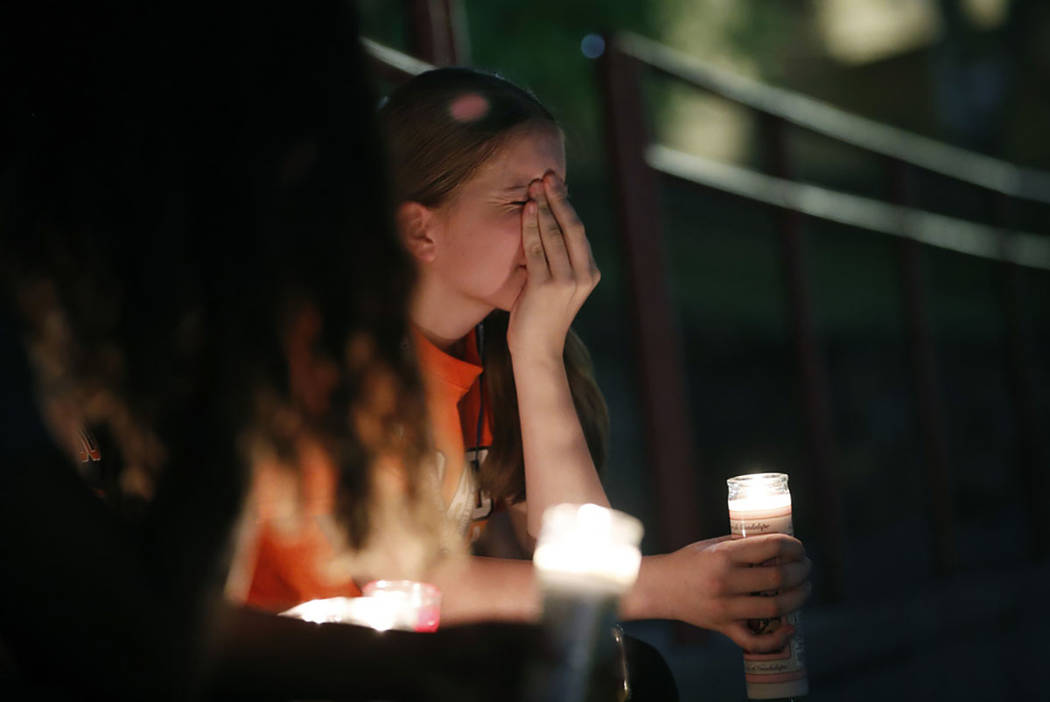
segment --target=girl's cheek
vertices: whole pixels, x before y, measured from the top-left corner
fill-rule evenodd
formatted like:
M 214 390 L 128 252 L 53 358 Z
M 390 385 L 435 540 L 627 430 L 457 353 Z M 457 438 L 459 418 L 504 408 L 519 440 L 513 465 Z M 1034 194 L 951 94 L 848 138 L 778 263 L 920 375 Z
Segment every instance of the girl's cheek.
M 520 209 L 513 211 L 512 216 L 509 216 L 503 224 L 503 229 L 508 236 L 514 237 L 520 240 L 522 233 L 522 214 Z

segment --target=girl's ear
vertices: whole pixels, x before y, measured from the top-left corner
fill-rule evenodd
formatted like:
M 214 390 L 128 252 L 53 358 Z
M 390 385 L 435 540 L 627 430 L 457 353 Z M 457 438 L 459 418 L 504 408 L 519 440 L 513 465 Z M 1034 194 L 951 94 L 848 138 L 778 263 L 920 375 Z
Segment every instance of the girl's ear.
M 395 216 L 395 221 L 399 237 L 404 247 L 413 257 L 417 262 L 426 263 L 432 262 L 436 256 L 436 240 L 434 236 L 435 220 L 433 211 L 419 203 L 410 201 L 401 203 L 397 208 Z

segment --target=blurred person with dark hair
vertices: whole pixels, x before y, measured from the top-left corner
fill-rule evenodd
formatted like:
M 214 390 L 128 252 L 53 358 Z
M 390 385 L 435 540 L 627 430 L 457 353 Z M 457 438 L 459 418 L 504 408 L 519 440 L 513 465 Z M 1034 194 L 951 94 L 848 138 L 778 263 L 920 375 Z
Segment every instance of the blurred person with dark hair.
M 401 568 L 422 570 L 444 551 L 440 516 L 424 481 L 415 479 L 428 453 L 418 375 L 402 350 L 405 304 L 414 276 L 387 222 L 386 198 L 352 7 L 334 1 L 305 11 L 244 2 L 197 14 L 181 4 L 18 3 L 0 9 L 7 103 L 0 164 L 0 363 L 3 465 L 0 474 L 0 691 L 64 692 L 71 697 L 186 698 L 201 694 L 400 699 L 481 695 L 514 688 L 521 651 L 537 646 L 532 628 L 481 626 L 420 635 L 300 622 L 230 606 L 225 601 L 238 517 L 260 497 L 254 486 L 283 485 L 268 498 L 282 528 L 328 549 L 327 556 L 389 550 L 389 524 L 396 523 Z M 335 475 L 323 505 L 311 500 L 316 474 Z M 349 571 L 330 576 L 352 587 Z

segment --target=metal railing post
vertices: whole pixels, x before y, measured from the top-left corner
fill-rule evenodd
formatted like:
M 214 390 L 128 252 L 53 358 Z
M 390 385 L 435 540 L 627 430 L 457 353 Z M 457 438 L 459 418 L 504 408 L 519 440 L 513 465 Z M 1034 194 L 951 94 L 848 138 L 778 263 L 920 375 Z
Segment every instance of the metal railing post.
M 941 576 L 951 575 L 957 564 L 956 527 L 952 499 L 952 486 L 943 406 L 938 388 L 936 361 L 922 278 L 920 243 L 906 237 L 897 242 L 911 369 L 916 405 L 919 436 L 921 441 L 934 561 L 934 573 Z M 898 204 L 912 205 L 914 200 L 909 165 L 895 159 L 890 159 L 890 200 Z
M 1047 455 L 1044 434 L 1039 431 L 1026 330 L 1022 312 L 1023 296 L 1021 290 L 1022 268 L 1014 262 L 1005 259 L 999 264 L 1000 296 L 1005 323 L 1006 341 L 1005 359 L 1007 384 L 1012 404 L 1018 456 L 1019 479 L 1030 537 L 1029 551 L 1037 562 L 1050 555 L 1050 524 L 1045 517 L 1050 511 L 1048 496 L 1050 488 L 1046 465 Z M 992 201 L 993 219 L 1005 232 L 1010 228 L 1009 197 L 1000 193 L 990 194 Z
M 844 531 L 838 479 L 833 467 L 834 443 L 831 421 L 828 378 L 825 360 L 819 350 L 813 323 L 810 289 L 807 278 L 801 212 L 775 207 L 774 212 L 780 237 L 784 278 L 796 360 L 798 364 L 807 441 L 811 464 L 802 475 L 805 492 L 812 496 L 817 504 L 822 542 L 826 549 L 821 560 L 822 588 L 827 599 L 834 601 L 842 599 L 844 588 Z M 767 171 L 778 178 L 792 179 L 792 170 L 787 150 L 786 124 L 781 118 L 760 114 Z
M 680 547 L 702 536 L 696 487 L 699 468 L 694 456 L 692 422 L 686 393 L 687 383 L 682 355 L 682 343 L 669 297 L 658 195 L 654 174 L 644 161 L 644 149 L 649 139 L 644 115 L 638 62 L 619 50 L 611 39 L 599 63 L 608 141 L 626 271 L 631 290 L 633 327 L 639 371 L 639 387 L 646 425 L 646 442 L 659 505 L 661 543 L 667 550 Z M 725 531 L 725 524 L 720 524 L 719 534 Z
M 464 34 L 466 28 L 460 26 L 464 12 L 460 0 L 405 0 L 411 52 L 415 57 L 437 66 L 459 65 L 469 63 Z

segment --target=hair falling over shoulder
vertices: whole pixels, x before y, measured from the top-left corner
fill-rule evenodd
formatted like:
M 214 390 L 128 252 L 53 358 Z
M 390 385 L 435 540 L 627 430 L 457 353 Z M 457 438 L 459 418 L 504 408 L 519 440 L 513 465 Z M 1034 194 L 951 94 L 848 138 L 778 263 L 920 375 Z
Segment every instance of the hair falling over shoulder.
M 526 498 L 520 419 L 510 353 L 507 346 L 506 333 L 509 316 L 505 311 L 495 311 L 485 320 L 486 340 L 484 375 L 492 413 L 492 445 L 480 471 L 481 487 L 495 497 L 513 502 L 520 502 Z M 571 329 L 567 337 L 563 356 L 574 404 L 595 468 L 600 472 L 606 460 L 610 422 L 607 407 L 594 376 L 590 354 L 577 334 Z

